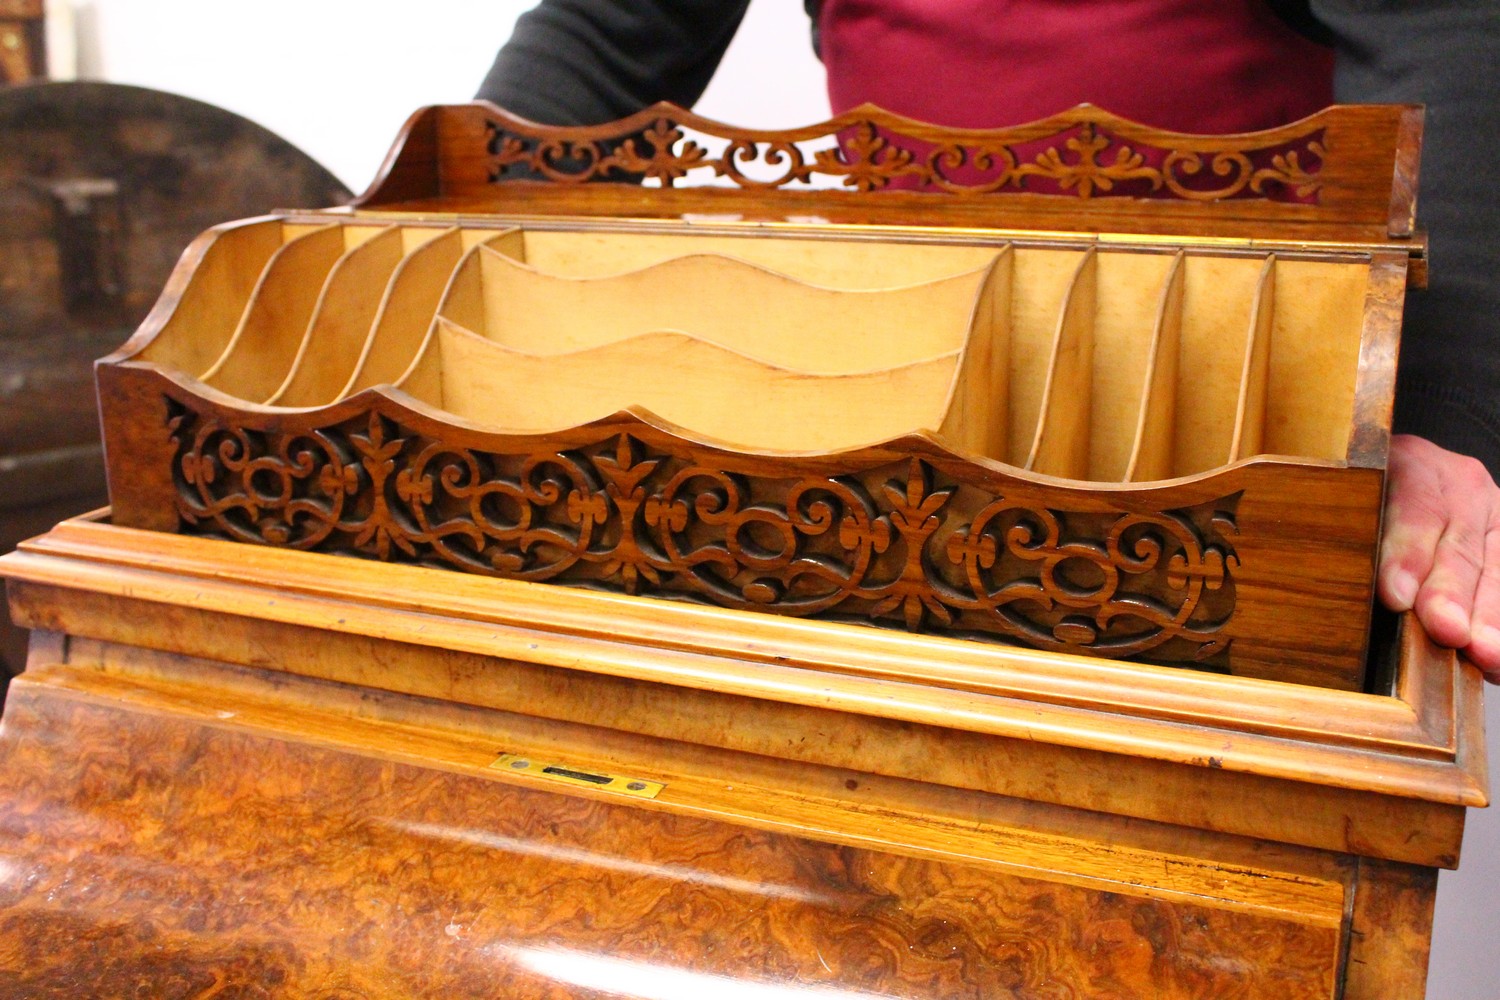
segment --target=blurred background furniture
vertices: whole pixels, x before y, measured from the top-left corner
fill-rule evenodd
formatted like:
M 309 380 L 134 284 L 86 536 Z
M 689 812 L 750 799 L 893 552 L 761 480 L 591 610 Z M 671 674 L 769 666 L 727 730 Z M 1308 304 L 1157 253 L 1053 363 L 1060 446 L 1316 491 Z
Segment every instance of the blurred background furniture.
M 279 137 L 242 117 L 196 100 L 137 87 L 94 82 L 43 82 L 0 88 L 0 553 L 59 520 L 106 503 L 91 363 L 120 345 L 147 314 L 183 248 L 202 230 L 226 218 L 259 214 L 280 206 L 342 203 L 350 194 L 328 171 Z M 19 15 L 41 4 L 0 4 L 0 76 L 11 81 L 8 38 L 18 37 L 39 71 L 39 22 Z M 26 636 L 4 619 L 0 638 L 5 680 L 22 669 Z

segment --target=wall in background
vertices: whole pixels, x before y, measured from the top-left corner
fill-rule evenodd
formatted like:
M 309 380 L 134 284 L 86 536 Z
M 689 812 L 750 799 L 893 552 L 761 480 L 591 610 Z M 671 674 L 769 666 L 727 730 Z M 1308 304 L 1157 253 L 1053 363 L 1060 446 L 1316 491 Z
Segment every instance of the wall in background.
M 535 0 L 427 0 L 420 4 L 383 0 L 316 2 L 266 0 L 253 4 L 219 4 L 190 0 L 79 0 L 54 4 L 53 25 L 65 26 L 69 8 L 76 31 L 76 62 L 79 76 L 164 89 L 213 103 L 263 124 L 316 158 L 357 192 L 369 183 L 404 120 L 417 106 L 470 100 L 519 15 L 535 5 Z M 699 109 L 710 116 L 745 126 L 782 126 L 812 123 L 828 116 L 822 69 L 812 52 L 801 0 L 757 0 Z
M 216 4 L 193 0 L 64 0 L 55 4 L 53 25 L 76 25 L 79 75 L 173 91 L 225 107 L 265 125 L 317 158 L 357 192 L 369 182 L 405 117 L 419 105 L 469 100 L 518 15 L 535 4 L 518 0 L 427 0 L 423 4 L 377 0 L 306 3 L 295 0 L 263 0 L 254 4 Z M 811 51 L 801 0 L 753 0 L 750 14 L 698 109 L 713 118 L 740 125 L 768 127 L 810 124 L 828 115 L 821 70 Z M 1441 877 L 1430 993 L 1431 1000 L 1485 1000 L 1500 994 L 1500 951 L 1492 940 L 1498 908 L 1492 886 L 1500 885 L 1500 808 L 1471 814 L 1462 872 Z M 1492 760 L 1500 765 L 1500 690 L 1490 687 L 1487 710 Z M 68 51 L 67 38 L 58 38 L 56 51 Z

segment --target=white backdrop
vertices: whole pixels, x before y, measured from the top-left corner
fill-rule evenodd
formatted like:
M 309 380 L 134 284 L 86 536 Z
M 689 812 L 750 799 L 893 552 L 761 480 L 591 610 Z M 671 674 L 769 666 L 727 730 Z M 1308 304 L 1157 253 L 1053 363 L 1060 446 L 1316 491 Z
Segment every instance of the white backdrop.
M 469 100 L 518 15 L 534 5 L 534 0 L 362 0 L 274 0 L 227 4 L 188 0 L 60 0 L 51 4 L 55 61 L 65 64 L 75 57 L 79 75 L 173 91 L 228 108 L 272 129 L 320 160 L 356 192 L 367 186 L 406 115 L 420 105 Z M 819 121 L 829 113 L 820 67 L 812 54 L 801 0 L 752 0 L 751 11 L 698 110 L 712 118 L 747 126 L 791 126 Z M 1500 878 L 1500 809 L 1471 814 L 1461 873 L 1441 876 L 1430 989 L 1430 1000 L 1495 1000 L 1500 997 L 1500 908 L 1494 901 Z M 1490 687 L 1487 709 L 1492 761 L 1500 763 L 1500 691 Z
M 76 0 L 71 7 L 76 36 L 76 65 L 80 76 L 147 86 L 191 96 L 232 110 L 268 127 L 315 157 L 357 193 L 369 183 L 404 119 L 419 106 L 470 100 L 519 14 L 535 5 L 535 0 L 428 0 L 421 4 L 392 0 L 262 0 L 253 4 L 174 0 Z M 828 117 L 822 70 L 812 52 L 801 0 L 757 0 L 699 108 L 707 115 L 739 125 L 775 127 L 812 123 Z M 53 3 L 56 38 L 66 41 L 67 4 Z

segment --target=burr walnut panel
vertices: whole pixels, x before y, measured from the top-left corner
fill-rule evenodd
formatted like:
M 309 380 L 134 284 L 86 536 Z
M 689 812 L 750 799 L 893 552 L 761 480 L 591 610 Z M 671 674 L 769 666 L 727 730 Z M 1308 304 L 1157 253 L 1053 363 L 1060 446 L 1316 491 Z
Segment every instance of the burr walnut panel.
M 1340 953 L 1339 907 L 1313 901 L 1244 907 L 1203 895 L 1161 896 L 1049 878 L 1047 856 L 1015 857 L 1030 877 L 938 850 L 860 847 L 392 761 L 271 733 L 199 723 L 173 712 L 100 702 L 21 681 L 9 706 L 0 789 L 14 805 L 0 838 L 10 863 L 0 884 L 3 990 L 35 997 L 74 996 L 81 989 L 181 997 L 263 990 L 280 997 L 586 997 L 627 988 L 632 996 L 695 997 L 736 986 L 769 994 L 825 990 L 850 997 L 1185 998 L 1332 998 Z M 1248 955 L 1267 965 L 1247 977 Z

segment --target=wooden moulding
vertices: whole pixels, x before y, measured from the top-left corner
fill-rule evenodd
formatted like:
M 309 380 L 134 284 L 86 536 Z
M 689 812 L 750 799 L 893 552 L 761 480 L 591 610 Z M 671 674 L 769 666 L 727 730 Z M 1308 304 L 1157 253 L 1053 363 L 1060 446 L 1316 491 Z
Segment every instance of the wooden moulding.
M 1464 808 L 1487 801 L 1478 674 L 1407 625 L 1394 695 L 1370 695 L 1128 664 L 627 597 L 177 537 L 75 519 L 1 561 L 18 623 L 86 639 L 619 731 L 956 787 L 1413 864 L 1456 865 Z
M 818 215 L 834 221 L 915 222 L 1047 230 L 1262 237 L 1270 225 L 1287 238 L 1336 242 L 1405 243 L 1420 253 L 1413 226 L 1416 161 L 1412 150 L 1420 138 L 1421 109 L 1413 106 L 1342 106 L 1274 130 L 1225 136 L 1193 136 L 1153 129 L 1084 105 L 1037 122 L 1000 130 L 946 130 L 899 117 L 867 105 L 818 125 L 782 131 L 739 130 L 663 103 L 615 123 L 589 127 L 547 127 L 516 118 L 491 104 L 422 108 L 405 125 L 376 180 L 356 204 L 368 210 L 632 216 L 739 213 L 761 218 Z M 701 177 L 727 178 L 728 187 L 681 187 Z M 819 190 L 806 184 L 812 178 L 834 182 L 841 190 Z

